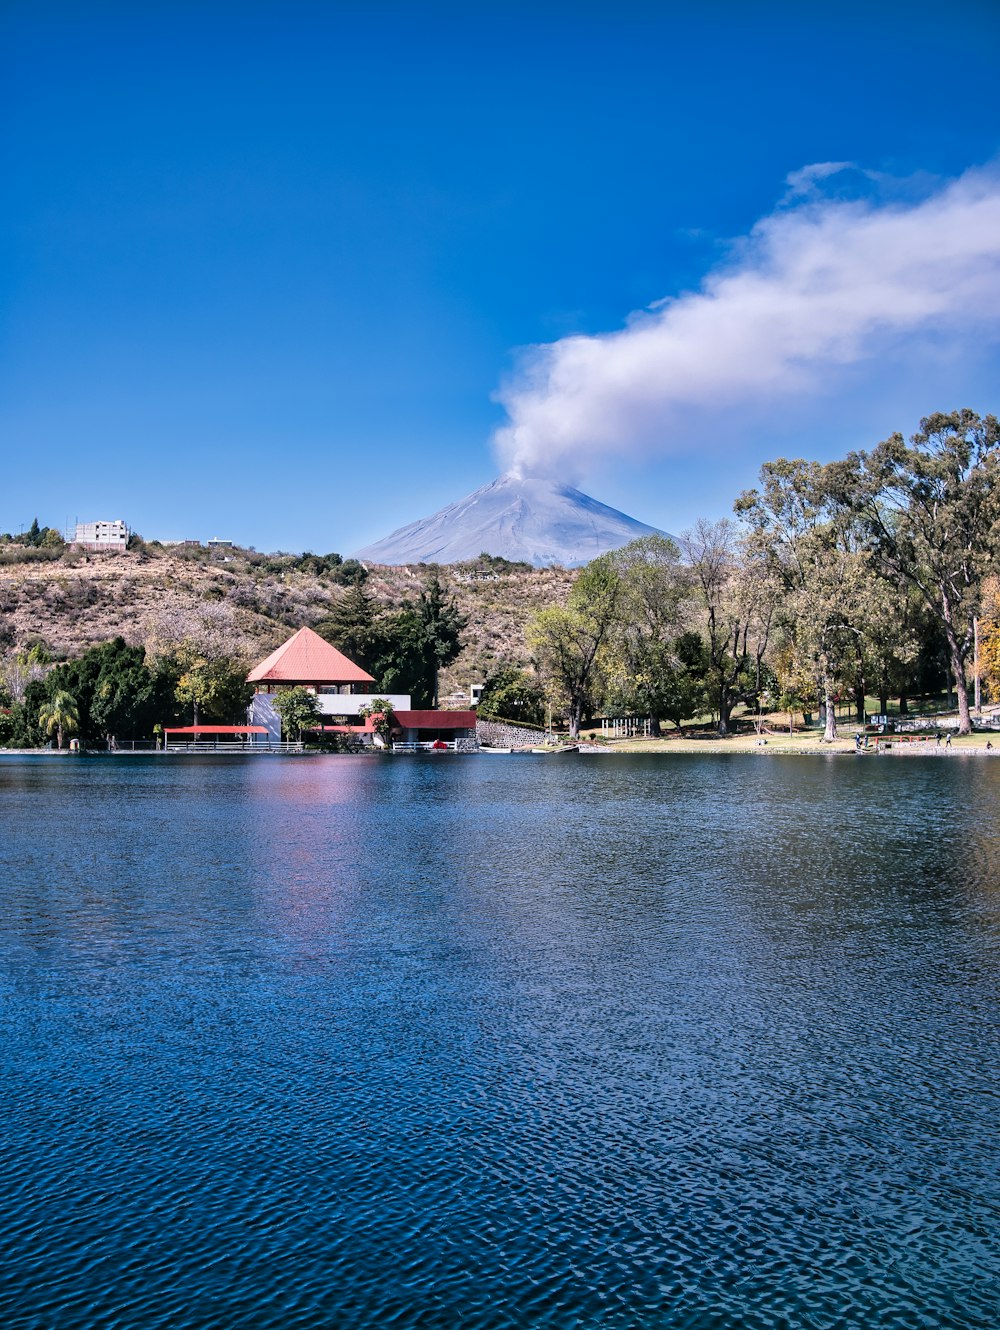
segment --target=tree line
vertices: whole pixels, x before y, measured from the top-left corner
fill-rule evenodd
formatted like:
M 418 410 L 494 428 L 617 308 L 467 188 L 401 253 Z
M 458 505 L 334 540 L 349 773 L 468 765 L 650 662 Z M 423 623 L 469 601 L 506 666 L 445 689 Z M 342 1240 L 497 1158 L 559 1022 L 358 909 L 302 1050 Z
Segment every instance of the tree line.
M 971 730 L 969 665 L 977 644 L 981 677 L 1000 700 L 1000 580 L 998 566 L 1000 424 L 967 410 L 927 417 L 908 441 L 900 435 L 827 464 L 781 458 L 763 465 L 758 486 L 737 497 L 733 519 L 698 523 L 677 542 L 653 535 L 593 561 L 578 573 L 566 603 L 534 613 L 525 632 L 530 668 L 521 660 L 496 662 L 487 679 L 479 714 L 538 725 L 549 715 L 565 717 L 574 737 L 585 719 L 600 714 L 641 716 L 677 726 L 708 715 L 725 735 L 738 711 L 820 712 L 827 740 L 836 737 L 836 703 L 851 700 L 859 722 L 872 695 L 885 713 L 891 696 L 906 710 L 912 698 L 953 688 L 961 734 Z M 149 738 L 156 723 L 240 723 L 246 718 L 248 662 L 207 641 L 185 640 L 151 654 L 118 638 L 87 650 L 78 659 L 54 664 L 40 644 L 9 655 L 0 669 L 0 743 L 31 746 L 75 732 L 88 747 L 117 738 Z M 344 576 L 345 593 L 315 629 L 373 676 L 378 694 L 408 693 L 418 709 L 438 705 L 440 674 L 461 651 L 466 620 L 433 568 L 415 601 L 383 607 L 365 589 L 365 578 L 337 556 L 303 555 Z
M 969 664 L 978 628 L 982 673 L 1000 693 L 1000 591 L 995 578 L 998 545 L 1000 430 L 996 418 L 966 411 L 928 416 L 908 442 L 897 434 L 870 449 L 827 464 L 780 458 L 763 466 L 759 486 L 738 496 L 734 520 L 698 523 L 678 541 L 647 537 L 589 563 L 576 580 L 566 605 L 537 612 L 527 630 L 534 674 L 505 663 L 488 679 L 479 713 L 535 721 L 546 704 L 566 716 L 573 737 L 586 716 L 634 714 L 677 725 L 710 712 L 721 735 L 730 732 L 735 709 L 821 712 L 826 740 L 836 738 L 836 703 L 848 697 L 863 721 L 866 695 L 878 697 L 883 713 L 892 695 L 906 711 L 910 699 L 949 682 L 956 697 L 960 733 L 970 733 Z
M 253 688 L 245 681 L 252 662 L 228 651 L 216 640 L 189 638 L 150 653 L 118 637 L 85 650 L 77 659 L 55 663 L 44 644 L 36 643 L 8 655 L 0 664 L 0 745 L 34 748 L 54 739 L 60 748 L 69 736 L 77 737 L 85 748 L 106 747 L 114 740 L 151 739 L 157 727 L 203 723 L 244 724 Z M 380 608 L 364 590 L 363 580 L 352 581 L 332 615 L 317 625 L 317 631 L 375 677 L 378 692 L 411 694 L 414 707 L 437 706 L 439 673 L 457 657 L 466 622 L 437 576 L 431 575 L 415 601 L 390 612 Z M 309 721 L 300 706 L 295 724 L 300 728 Z

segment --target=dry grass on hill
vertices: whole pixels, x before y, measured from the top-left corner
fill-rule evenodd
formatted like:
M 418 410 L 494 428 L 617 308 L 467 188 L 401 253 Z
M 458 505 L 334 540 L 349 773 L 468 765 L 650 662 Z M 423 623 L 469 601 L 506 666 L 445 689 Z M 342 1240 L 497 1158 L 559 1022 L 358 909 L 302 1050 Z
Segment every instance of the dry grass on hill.
M 41 638 L 57 656 L 71 656 L 117 635 L 153 654 L 184 638 L 194 638 L 252 661 L 264 656 L 298 627 L 319 623 L 346 591 L 329 575 L 298 569 L 291 558 L 234 551 L 230 563 L 211 559 L 205 550 L 154 549 L 117 555 L 85 555 L 73 552 L 53 561 L 0 564 L 0 652 Z M 524 628 L 533 610 L 563 602 L 576 574 L 560 568 L 500 571 L 467 564 L 442 568 L 439 573 L 469 620 L 463 653 L 442 679 L 442 695 L 468 696 L 469 683 L 480 681 L 496 659 L 526 660 Z M 429 569 L 405 567 L 371 567 L 366 589 L 380 605 L 393 609 L 417 598 Z

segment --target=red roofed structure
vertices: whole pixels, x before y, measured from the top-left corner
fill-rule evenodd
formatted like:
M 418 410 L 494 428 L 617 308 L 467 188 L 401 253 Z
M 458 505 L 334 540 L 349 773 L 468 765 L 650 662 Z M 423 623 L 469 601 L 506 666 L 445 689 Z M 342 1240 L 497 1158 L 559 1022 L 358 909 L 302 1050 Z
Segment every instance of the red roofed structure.
M 375 684 L 374 678 L 308 627 L 303 627 L 250 672 L 246 680 L 251 683 L 296 686 L 340 685 L 360 683 Z
M 248 719 L 256 729 L 252 737 L 270 744 L 282 741 L 281 717 L 274 705 L 274 695 L 295 687 L 304 687 L 316 695 L 318 715 L 314 732 L 354 733 L 366 744 L 382 744 L 369 716 L 363 715 L 378 700 L 388 703 L 393 712 L 392 743 L 394 748 L 446 748 L 452 751 L 468 751 L 477 747 L 475 711 L 411 710 L 409 694 L 377 694 L 375 679 L 308 627 L 304 627 L 252 669 L 246 679 L 256 687 Z

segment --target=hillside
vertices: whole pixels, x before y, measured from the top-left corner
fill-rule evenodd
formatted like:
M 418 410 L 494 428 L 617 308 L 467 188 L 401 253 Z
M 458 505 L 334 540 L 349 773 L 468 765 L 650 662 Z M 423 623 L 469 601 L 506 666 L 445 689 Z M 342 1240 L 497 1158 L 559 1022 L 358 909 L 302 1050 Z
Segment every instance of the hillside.
M 262 657 L 303 624 L 314 626 L 346 592 L 330 573 L 310 570 L 307 560 L 234 550 L 228 563 L 211 558 L 206 550 L 150 547 L 120 555 L 86 555 L 73 551 L 48 561 L 0 563 L 0 652 L 40 639 L 59 657 L 75 655 L 89 646 L 118 635 L 152 653 L 190 636 L 253 661 Z M 465 646 L 457 661 L 442 676 L 442 697 L 467 700 L 469 684 L 481 681 L 491 662 L 500 657 L 525 658 L 524 627 L 534 609 L 564 601 L 575 574 L 560 568 L 532 569 L 472 561 L 439 570 L 469 622 Z M 428 571 L 425 566 L 372 567 L 364 587 L 379 604 L 391 609 L 417 597 Z

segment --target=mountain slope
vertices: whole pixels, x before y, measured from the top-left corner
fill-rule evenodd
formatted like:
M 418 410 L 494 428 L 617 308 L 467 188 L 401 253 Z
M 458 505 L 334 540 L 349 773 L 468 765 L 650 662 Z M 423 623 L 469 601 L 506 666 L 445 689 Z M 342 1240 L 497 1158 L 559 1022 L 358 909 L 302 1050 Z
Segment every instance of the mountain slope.
M 430 516 L 413 523 L 356 552 L 355 557 L 376 564 L 453 563 L 475 558 L 482 552 L 541 567 L 556 564 L 572 568 L 642 536 L 663 533 L 567 485 L 541 478 L 520 478 L 507 474 Z

